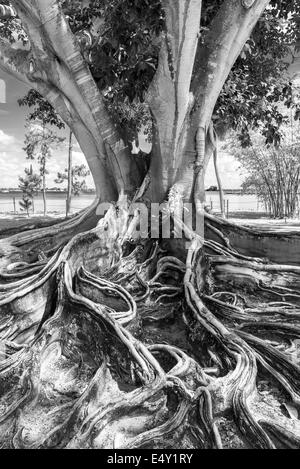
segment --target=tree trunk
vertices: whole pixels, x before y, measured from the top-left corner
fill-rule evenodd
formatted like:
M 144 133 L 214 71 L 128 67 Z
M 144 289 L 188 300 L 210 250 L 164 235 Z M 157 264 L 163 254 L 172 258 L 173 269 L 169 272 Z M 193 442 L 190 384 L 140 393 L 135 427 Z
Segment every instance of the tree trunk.
M 39 89 L 63 117 L 81 146 L 95 180 L 97 197 L 91 208 L 71 219 L 50 227 L 17 234 L 0 242 L 0 343 L 0 446 L 11 448 L 222 448 L 249 448 L 300 447 L 300 429 L 293 417 L 299 405 L 300 269 L 295 263 L 300 251 L 300 236 L 296 234 L 281 238 L 238 227 L 204 212 L 204 175 L 213 147 L 208 131 L 215 102 L 233 62 L 238 55 L 267 1 L 256 2 L 231 0 L 223 3 L 208 35 L 207 45 L 197 56 L 201 66 L 192 83 L 193 59 L 196 55 L 201 11 L 199 0 L 163 0 L 166 16 L 158 70 L 149 92 L 148 100 L 154 123 L 154 142 L 148 192 L 146 179 L 136 194 L 145 175 L 138 171 L 123 140 L 106 112 L 101 96 L 81 55 L 57 2 L 38 1 L 38 15 L 26 15 L 27 1 L 18 12 L 33 40 L 37 36 L 35 56 L 40 69 L 36 74 Z M 148 232 L 148 211 L 144 218 L 141 212 L 153 202 L 164 202 L 164 209 L 172 218 L 168 239 L 158 236 L 143 238 L 137 234 Z M 187 201 L 203 216 L 206 232 L 200 233 L 176 217 L 176 207 Z M 124 195 L 145 205 L 128 207 Z M 176 226 L 180 222 L 184 236 L 176 239 Z M 42 72 L 51 80 L 41 80 Z M 106 212 L 99 202 L 107 202 Z M 270 237 L 276 249 L 270 250 Z
M 43 175 L 42 181 L 43 187 L 42 191 L 43 195 L 43 208 L 44 206 L 43 213 L 45 217 L 47 214 L 47 202 L 46 185 L 46 177 L 44 172 Z
M 73 180 L 73 173 L 72 175 L 73 167 L 73 145 L 72 141 L 73 135 L 72 131 L 70 129 L 69 140 L 69 145 L 68 166 L 68 184 L 67 191 L 66 212 L 67 218 L 70 214 L 71 208 Z
M 217 181 L 219 193 L 220 206 L 221 216 L 224 218 L 226 218 L 225 208 L 225 204 L 224 195 L 221 177 L 219 172 L 218 163 L 218 150 L 217 146 L 216 146 L 213 153 L 214 163 L 215 173 Z

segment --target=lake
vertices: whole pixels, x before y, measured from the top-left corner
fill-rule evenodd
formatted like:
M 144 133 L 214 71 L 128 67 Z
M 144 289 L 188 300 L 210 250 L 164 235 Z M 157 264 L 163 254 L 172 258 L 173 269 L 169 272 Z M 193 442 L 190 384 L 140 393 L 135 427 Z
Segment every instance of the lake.
M 14 214 L 14 198 L 15 200 L 16 212 L 19 214 L 23 213 L 19 204 L 19 201 L 22 200 L 22 195 L 20 192 L 12 193 L 0 193 L 0 213 Z M 66 209 L 66 194 L 57 192 L 49 192 L 47 195 L 47 212 L 50 214 L 56 214 L 54 213 L 64 214 Z M 93 202 L 95 198 L 95 194 L 82 194 L 79 196 L 73 197 L 72 202 L 72 213 L 75 213 L 89 206 Z M 43 199 L 41 194 L 34 198 L 35 214 L 43 214 Z
M 253 195 L 227 194 L 225 193 L 224 197 L 227 207 L 227 200 L 229 205 L 229 212 L 247 211 L 248 212 L 263 212 L 264 210 L 263 204 L 259 203 L 257 197 Z M 0 214 L 14 214 L 14 200 L 15 198 L 16 212 L 20 215 L 22 212 L 19 202 L 22 198 L 22 194 L 20 192 L 13 193 L 0 193 Z M 47 210 L 49 214 L 64 214 L 66 206 L 66 193 L 49 192 L 47 195 Z M 81 194 L 81 195 L 72 199 L 72 213 L 75 213 L 87 207 L 93 202 L 95 195 L 93 194 Z M 212 206 L 214 211 L 220 211 L 219 195 L 218 192 L 206 192 L 207 205 Z M 43 214 L 43 202 L 42 195 L 38 195 L 34 200 L 35 210 L 35 214 Z
M 245 195 L 237 194 L 228 194 L 224 193 L 224 198 L 226 205 L 226 211 L 227 209 L 227 200 L 228 202 L 229 213 L 236 212 L 265 212 L 264 204 L 259 201 L 256 195 L 252 194 L 243 194 Z M 206 192 L 206 199 L 207 205 L 211 206 L 214 211 L 219 212 L 220 208 L 219 193 L 217 192 Z

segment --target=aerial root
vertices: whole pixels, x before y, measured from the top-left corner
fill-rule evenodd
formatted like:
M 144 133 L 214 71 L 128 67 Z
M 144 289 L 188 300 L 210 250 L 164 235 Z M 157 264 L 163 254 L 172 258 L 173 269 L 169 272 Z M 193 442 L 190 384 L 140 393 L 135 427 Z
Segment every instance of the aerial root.
M 201 281 L 195 275 L 195 264 L 203 264 L 203 256 L 202 249 L 195 240 L 188 257 L 187 271 L 185 279 L 186 299 L 195 319 L 217 342 L 229 357 L 235 369 L 226 374 L 223 380 L 227 388 L 227 401 L 232 402 L 235 420 L 241 432 L 247 439 L 250 444 L 256 447 L 267 448 L 274 448 L 274 443 L 268 434 L 259 423 L 248 403 L 253 398 L 257 380 L 257 362 L 280 383 L 291 396 L 294 403 L 298 406 L 299 400 L 298 392 L 299 386 L 299 367 L 290 361 L 289 357 L 257 337 L 253 336 L 253 332 L 266 331 L 294 339 L 299 337 L 299 327 L 282 322 L 282 316 L 288 321 L 295 318 L 300 319 L 294 304 L 281 302 L 276 309 L 276 302 L 271 302 L 270 310 L 275 309 L 277 313 L 273 315 L 262 307 L 259 311 L 245 308 L 245 293 L 242 298 L 231 291 L 233 287 L 232 278 L 240 276 L 240 265 L 244 270 L 249 269 L 243 281 L 249 288 L 249 297 L 253 296 L 253 285 L 251 281 L 251 274 L 256 281 L 255 277 L 257 270 L 268 281 L 272 283 L 271 291 L 274 292 L 274 284 L 283 278 L 277 275 L 283 273 L 285 283 L 297 285 L 300 269 L 292 267 L 261 264 L 257 265 L 257 261 L 243 262 L 226 258 L 212 258 L 213 274 L 211 279 L 215 288 L 219 282 L 222 288 L 230 286 L 230 290 L 215 291 L 208 295 L 201 291 L 201 286 L 207 286 L 207 282 Z M 223 266 L 229 267 L 230 277 L 224 274 L 220 275 Z M 251 334 L 242 331 L 248 324 Z M 232 266 L 237 266 L 237 273 L 233 270 Z M 297 294 L 292 297 L 297 299 Z M 215 316 L 210 311 L 214 311 Z
M 276 447 L 283 449 L 300 449 L 300 436 L 291 431 L 288 430 L 284 427 L 273 422 L 267 421 L 262 419 L 259 423 L 270 435 L 278 443 Z
M 241 255 L 231 248 L 229 241 L 219 228 L 212 229 L 222 243 L 195 238 L 190 248 L 186 264 L 162 248 L 159 242 L 128 243 L 128 234 L 136 221 L 122 208 L 116 211 L 112 208 L 94 230 L 76 236 L 48 260 L 43 255 L 31 262 L 24 260 L 2 269 L 0 292 L 1 317 L 0 322 L 0 444 L 4 447 L 29 448 L 172 448 L 180 447 L 211 448 L 232 447 L 226 432 L 226 425 L 233 429 L 241 447 L 271 448 L 278 447 L 299 447 L 299 424 L 282 413 L 273 420 L 265 416 L 274 413 L 272 405 L 290 401 L 299 408 L 299 363 L 297 342 L 300 338 L 300 310 L 299 299 L 300 269 L 295 266 L 271 264 L 266 261 Z M 266 381 L 269 387 L 264 395 L 260 391 Z

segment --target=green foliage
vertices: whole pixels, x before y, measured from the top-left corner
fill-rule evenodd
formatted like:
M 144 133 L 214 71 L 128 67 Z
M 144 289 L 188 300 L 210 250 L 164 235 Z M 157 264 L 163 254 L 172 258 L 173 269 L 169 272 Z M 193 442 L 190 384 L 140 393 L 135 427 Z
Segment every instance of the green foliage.
M 19 177 L 19 187 L 25 195 L 26 194 L 31 198 L 33 197 L 37 194 L 41 186 L 41 176 L 33 172 L 32 167 L 29 168 L 31 169 L 25 168 L 25 177 Z
M 92 31 L 91 40 L 84 43 L 89 52 L 88 56 L 92 73 L 99 87 L 104 93 L 110 112 L 132 138 L 146 124 L 148 135 L 152 132 L 147 107 L 143 104 L 147 90 L 157 68 L 159 48 L 158 36 L 164 26 L 164 15 L 159 1 L 133 0 L 118 0 L 110 1 L 90 1 L 88 7 L 86 2 L 64 2 L 68 12 L 72 29 L 77 32 L 86 29 Z M 215 126 L 221 130 L 232 129 L 238 130 L 240 141 L 244 147 L 250 144 L 250 131 L 257 128 L 265 138 L 265 142 L 277 145 L 282 137 L 280 128 L 287 121 L 285 108 L 294 107 L 294 115 L 297 120 L 300 116 L 299 108 L 292 104 L 292 88 L 290 80 L 286 73 L 287 66 L 286 57 L 290 52 L 290 48 L 299 38 L 300 1 L 296 0 L 272 0 L 256 26 L 250 38 L 232 70 L 218 101 L 214 115 Z M 202 5 L 201 34 L 200 42 L 205 40 L 205 35 L 224 0 L 204 0 Z M 101 37 L 94 35 L 92 26 L 96 23 Z
M 72 170 L 72 194 L 76 196 L 79 196 L 82 192 L 86 190 L 87 187 L 86 182 L 84 178 L 90 175 L 90 172 L 84 164 L 82 165 L 78 165 L 73 167 Z M 67 170 L 66 168 L 64 173 L 58 173 L 57 178 L 55 181 L 57 184 L 61 184 L 68 180 L 68 168 Z
M 18 100 L 19 106 L 26 106 L 34 110 L 28 115 L 28 120 L 33 121 L 40 120 L 44 126 L 49 125 L 54 126 L 60 129 L 64 128 L 65 126 L 64 122 L 60 118 L 51 104 L 41 96 L 39 92 L 33 89 L 30 89 L 26 96 Z
M 23 193 L 22 199 L 19 203 L 22 211 L 26 211 L 29 215 L 29 211 L 33 206 L 33 199 L 37 194 L 41 187 L 41 179 L 40 175 L 34 173 L 31 166 L 30 169 L 26 168 L 25 171 L 25 177 L 19 177 L 19 187 Z
M 256 193 L 260 199 L 264 202 L 266 207 L 275 218 L 294 217 L 298 206 L 298 192 L 300 189 L 300 151 L 299 147 L 291 145 L 285 145 L 277 148 L 271 147 L 252 147 L 245 153 L 241 159 L 250 172 L 243 185 L 243 189 L 245 193 Z
M 109 110 L 115 120 L 124 131 L 124 137 L 130 142 L 137 134 L 146 124 L 148 136 L 151 137 L 151 119 L 145 100 L 148 88 L 157 69 L 159 49 L 159 35 L 164 27 L 164 15 L 160 0 L 62 0 L 62 6 L 72 30 L 80 39 L 83 53 L 89 65 L 93 76 L 106 101 Z M 255 129 L 263 135 L 266 142 L 278 145 L 282 137 L 281 128 L 286 122 L 286 108 L 292 108 L 295 118 L 300 119 L 300 108 L 292 103 L 292 86 L 286 73 L 287 65 L 286 57 L 299 39 L 300 0 L 272 0 L 257 24 L 230 74 L 218 100 L 214 114 L 215 128 L 221 132 L 228 129 L 238 130 L 241 145 L 246 146 L 250 144 L 251 130 Z M 203 0 L 202 9 L 200 44 L 204 42 L 213 20 L 224 0 Z M 15 20 L 5 22 L 6 36 L 14 37 L 11 31 L 17 28 Z M 32 95 L 25 104 L 32 102 Z
M 27 195 L 23 194 L 22 199 L 19 203 L 21 210 L 22 211 L 26 211 L 29 217 L 29 212 L 33 205 L 32 199 L 30 199 Z
M 65 139 L 59 136 L 52 130 L 44 124 L 43 120 L 41 121 L 35 121 L 34 125 L 29 123 L 28 127 L 28 131 L 25 136 L 25 145 L 24 149 L 27 155 L 27 159 L 32 160 L 37 159 L 40 169 L 40 175 L 45 176 L 48 172 L 46 167 L 48 159 L 52 156 L 52 150 L 57 147 L 64 142 Z
M 292 48 L 298 45 L 300 31 L 299 27 L 300 9 L 300 2 L 296 0 L 288 1 L 284 0 L 280 1 L 273 0 L 258 22 L 249 40 L 246 44 L 242 53 L 236 62 L 219 97 L 214 116 L 216 126 L 224 126 L 238 131 L 240 142 L 244 148 L 251 143 L 251 130 L 255 129 L 263 135 L 267 144 L 272 143 L 278 145 L 282 138 L 281 127 L 288 122 L 289 114 L 288 109 L 292 109 L 295 120 L 300 119 L 300 110 L 298 105 L 293 102 L 293 88 L 289 77 L 286 72 L 289 64 L 288 55 L 291 59 Z
M 298 195 L 300 190 L 300 144 L 299 133 L 300 127 L 299 123 L 294 124 L 291 119 L 289 124 L 284 127 L 284 131 L 285 137 L 277 147 L 273 145 L 266 145 L 260 135 L 252 133 L 251 137 L 252 143 L 249 147 L 245 148 L 238 145 L 234 138 L 230 143 L 231 151 L 241 164 L 242 168 L 247 171 L 247 176 L 242 186 L 244 193 L 255 193 L 264 204 L 270 213 L 276 218 L 293 217 L 299 207 Z
M 0 37 L 4 39 L 8 39 L 10 43 L 14 43 L 17 41 L 21 41 L 24 45 L 28 43 L 27 36 L 20 23 L 16 18 L 11 19 L 1 20 L 0 25 Z M 12 3 L 8 0 L 1 0 L 1 5 L 9 5 Z
M 143 127 L 147 127 L 146 132 L 150 138 L 150 125 L 151 117 L 147 106 L 144 102 L 146 93 L 157 68 L 159 51 L 159 43 L 158 36 L 164 25 L 164 15 L 159 1 L 147 0 L 114 0 L 110 1 L 100 0 L 92 0 L 88 3 L 79 1 L 71 2 L 67 0 L 62 3 L 68 14 L 69 23 L 74 33 L 82 32 L 82 46 L 94 78 L 99 88 L 103 93 L 109 111 L 122 130 L 127 141 L 133 140 Z

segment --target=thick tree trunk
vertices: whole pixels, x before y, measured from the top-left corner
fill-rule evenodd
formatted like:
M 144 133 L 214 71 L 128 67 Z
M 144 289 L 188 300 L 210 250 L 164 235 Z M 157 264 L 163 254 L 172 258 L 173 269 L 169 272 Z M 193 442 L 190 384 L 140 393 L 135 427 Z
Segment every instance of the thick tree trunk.
M 97 198 L 91 209 L 58 225 L 13 236 L 0 242 L 0 343 L 0 446 L 12 448 L 207 448 L 236 447 L 249 448 L 300 447 L 300 427 L 293 418 L 299 405 L 300 268 L 293 264 L 291 253 L 286 263 L 278 251 L 284 252 L 292 239 L 295 259 L 300 252 L 299 235 L 276 238 L 276 254 L 265 249 L 268 236 L 235 226 L 206 214 L 206 236 L 181 223 L 186 236 L 177 240 L 172 230 L 168 239 L 133 239 L 133 232 L 144 231 L 141 218 L 124 204 L 123 194 L 133 195 L 144 175 L 137 171 L 128 149 L 108 116 L 102 99 L 74 40 L 56 2 L 40 1 L 37 18 L 27 14 L 28 2 L 20 2 L 18 13 L 35 42 L 35 56 L 41 68 L 30 73 L 44 95 L 61 114 L 80 144 L 95 179 Z M 177 202 L 192 201 L 203 215 L 205 170 L 214 147 L 207 135 L 211 116 L 218 94 L 233 63 L 267 1 L 254 2 L 233 0 L 224 2 L 208 35 L 207 45 L 197 56 L 201 63 L 200 72 L 194 77 L 191 96 L 190 87 L 198 38 L 201 9 L 198 0 L 163 0 L 167 21 L 163 36 L 159 66 L 148 96 L 154 122 L 154 143 L 151 167 L 151 186 L 145 195 L 146 182 L 137 196 L 150 197 L 150 202 L 168 201 L 167 209 L 174 215 Z M 118 201 L 101 220 L 96 215 L 99 201 Z M 47 66 L 48 82 L 40 79 Z M 251 239 L 251 253 L 246 250 L 246 239 Z

